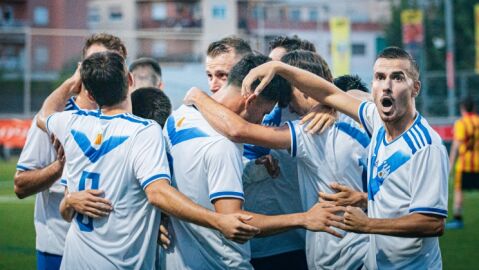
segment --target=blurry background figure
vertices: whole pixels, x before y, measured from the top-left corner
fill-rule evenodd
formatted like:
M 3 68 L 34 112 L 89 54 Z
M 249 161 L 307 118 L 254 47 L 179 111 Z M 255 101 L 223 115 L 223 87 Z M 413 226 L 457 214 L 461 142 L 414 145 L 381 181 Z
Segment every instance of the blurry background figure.
M 476 112 L 476 108 L 474 101 L 471 97 L 467 97 L 462 101 L 460 106 L 461 118 L 454 123 L 454 140 L 451 147 L 450 154 L 450 163 L 451 173 L 455 168 L 454 179 L 454 205 L 453 209 L 454 219 L 446 224 L 446 229 L 459 229 L 464 227 L 462 214 L 463 196 L 462 191 L 474 189 L 479 190 L 479 117 Z
M 142 87 L 155 87 L 159 89 L 159 90 L 163 90 L 164 86 L 162 78 L 162 73 L 161 68 L 158 62 L 151 58 L 139 58 L 131 63 L 129 70 L 133 75 L 134 79 L 134 83 L 133 88 L 135 90 Z

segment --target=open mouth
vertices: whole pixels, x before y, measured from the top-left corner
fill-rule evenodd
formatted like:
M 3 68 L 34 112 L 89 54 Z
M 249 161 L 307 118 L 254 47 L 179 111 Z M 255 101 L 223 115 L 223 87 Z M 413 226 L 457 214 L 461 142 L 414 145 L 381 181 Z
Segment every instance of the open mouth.
M 391 97 L 385 96 L 381 98 L 381 101 L 380 101 L 383 108 L 383 112 L 388 113 L 392 110 L 392 108 L 394 101 Z

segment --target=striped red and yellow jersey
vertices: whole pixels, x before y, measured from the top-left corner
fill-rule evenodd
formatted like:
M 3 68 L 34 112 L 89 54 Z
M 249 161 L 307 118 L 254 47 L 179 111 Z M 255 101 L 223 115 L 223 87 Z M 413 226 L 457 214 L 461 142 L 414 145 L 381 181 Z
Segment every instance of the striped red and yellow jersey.
M 456 172 L 479 172 L 479 115 L 473 113 L 469 113 L 464 116 L 455 122 L 454 129 L 454 139 L 460 142 L 459 150 L 458 154 L 458 158 L 455 166 Z

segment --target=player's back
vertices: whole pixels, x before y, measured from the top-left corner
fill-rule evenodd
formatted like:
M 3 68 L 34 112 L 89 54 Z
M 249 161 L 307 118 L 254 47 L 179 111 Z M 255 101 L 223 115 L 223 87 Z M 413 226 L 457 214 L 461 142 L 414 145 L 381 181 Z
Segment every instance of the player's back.
M 174 111 L 167 121 L 164 133 L 167 140 L 174 175 L 173 184 L 180 191 L 196 203 L 215 212 L 213 201 L 224 197 L 243 199 L 243 195 L 241 179 L 242 165 L 241 159 L 242 151 L 242 145 L 235 144 L 216 132 L 206 121 L 198 111 L 192 107 L 182 105 L 178 110 Z M 174 241 L 172 246 L 166 252 L 166 269 L 250 269 L 249 258 L 249 244 L 240 245 L 226 239 L 220 232 L 193 224 L 181 221 L 175 218 L 171 218 L 172 227 L 170 232 L 173 236 Z
M 368 136 L 353 119 L 341 113 L 336 123 L 322 134 L 311 134 L 304 129 L 306 125 L 300 125 L 299 121 L 289 122 L 292 138 L 291 155 L 297 157 L 298 171 L 298 178 L 300 185 L 300 192 L 304 210 L 311 208 L 318 200 L 318 192 L 331 193 L 337 192 L 330 187 L 331 183 L 336 182 L 362 192 L 366 187 L 366 162 L 370 140 Z M 309 269 L 356 269 L 360 267 L 366 253 L 368 239 L 367 235 L 362 235 L 338 230 L 344 238 L 338 238 L 324 232 L 306 232 L 306 249 Z
M 65 151 L 66 163 L 64 174 L 69 192 L 81 191 L 87 189 L 99 189 L 104 191 L 105 197 L 112 202 L 113 210 L 107 217 L 93 219 L 76 213 L 67 236 L 62 269 L 152 269 L 154 261 L 156 240 L 159 223 L 159 211 L 149 203 L 143 189 L 152 181 L 159 178 L 170 178 L 167 165 L 159 166 L 154 157 L 147 154 L 154 152 L 159 157 L 164 149 L 164 143 L 154 144 L 154 140 L 163 140 L 160 127 L 151 121 L 136 117 L 126 113 L 112 116 L 107 116 L 95 111 L 80 111 L 72 113 L 65 112 L 53 115 L 48 119 L 47 126 L 61 141 Z M 148 147 L 157 149 L 146 150 Z
M 455 139 L 461 141 L 458 153 L 459 155 L 456 164 L 456 170 L 462 172 L 479 172 L 479 115 L 473 113 L 469 113 L 464 116 L 457 121 L 454 126 L 454 133 Z

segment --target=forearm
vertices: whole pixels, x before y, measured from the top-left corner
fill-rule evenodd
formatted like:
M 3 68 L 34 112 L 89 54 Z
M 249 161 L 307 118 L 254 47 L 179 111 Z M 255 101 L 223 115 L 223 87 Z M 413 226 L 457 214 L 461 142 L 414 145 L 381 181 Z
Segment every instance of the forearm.
M 45 131 L 46 131 L 46 121 L 48 117 L 52 114 L 56 112 L 60 112 L 64 110 L 66 102 L 72 95 L 72 88 L 76 86 L 77 83 L 73 79 L 68 79 L 59 86 L 59 87 L 46 98 L 39 113 L 37 117 L 37 123 L 38 127 Z
M 41 169 L 36 170 L 24 171 L 17 171 L 14 178 L 14 190 L 18 198 L 22 199 L 29 196 L 37 193 L 47 189 L 56 181 L 61 177 L 62 173 L 63 167 L 58 160 L 52 163 L 46 167 Z
M 161 184 L 161 188 L 152 188 L 152 190 L 148 191 L 148 199 L 151 204 L 157 207 L 167 214 L 191 223 L 194 223 L 206 227 L 217 229 L 218 228 L 217 221 L 219 215 L 195 203 L 177 190 L 169 185 L 166 180 L 160 180 Z
M 303 223 L 304 225 L 305 215 L 302 213 L 288 214 L 271 216 L 263 215 L 242 210 L 242 213 L 253 217 L 252 219 L 246 222 L 246 223 L 255 227 L 259 228 L 261 232 L 258 236 L 263 237 L 283 232 L 291 229 L 304 228 Z
M 440 236 L 443 234 L 444 226 L 444 218 L 416 213 L 398 218 L 386 219 L 374 219 L 370 218 L 366 230 L 363 232 L 373 234 L 379 234 L 404 237 L 425 237 Z
M 65 190 L 64 197 L 61 202 L 59 207 L 60 213 L 63 219 L 68 222 L 71 222 L 73 218 L 74 212 L 75 212 L 73 208 L 68 203 L 68 198 L 69 194 L 67 190 Z
M 449 161 L 451 172 L 457 157 L 457 153 L 459 146 L 459 142 L 455 140 L 454 140 L 451 146 L 449 158 Z

